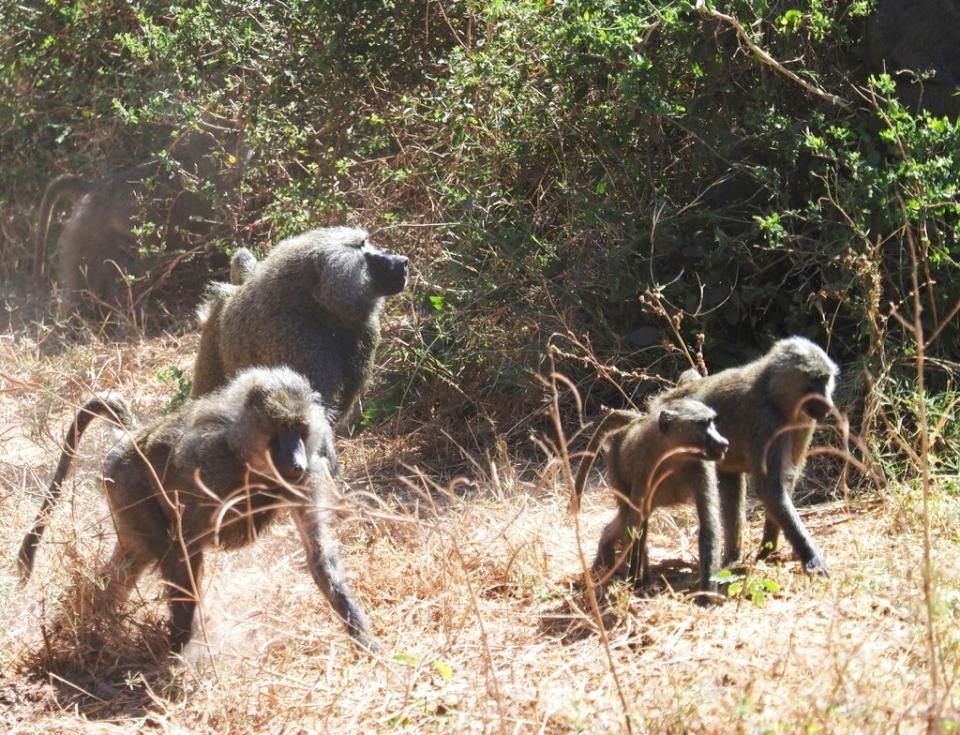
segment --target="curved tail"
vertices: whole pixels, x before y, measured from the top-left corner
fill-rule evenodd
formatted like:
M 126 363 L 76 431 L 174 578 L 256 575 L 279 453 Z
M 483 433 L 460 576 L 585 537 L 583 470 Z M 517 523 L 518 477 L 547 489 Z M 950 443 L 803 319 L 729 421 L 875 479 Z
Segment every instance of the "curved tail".
M 80 437 L 93 418 L 99 415 L 128 430 L 135 428 L 136 422 L 126 401 L 118 393 L 109 393 L 104 396 L 91 399 L 78 412 L 66 435 L 64 448 L 55 474 L 31 529 L 24 538 L 18 554 L 18 560 L 21 582 L 25 582 L 32 572 L 36 550 L 45 530 L 48 517 L 62 493 L 62 485 L 72 465 Z
M 35 239 L 35 250 L 33 268 L 34 283 L 37 289 L 44 287 L 47 276 L 46 269 L 46 241 L 53 208 L 58 199 L 65 197 L 75 199 L 86 193 L 91 187 L 90 182 L 72 174 L 64 174 L 53 179 L 46 188 L 40 204 L 39 214 L 34 235 Z
M 580 501 L 586 480 L 593 465 L 598 451 L 604 440 L 611 434 L 622 429 L 643 416 L 639 413 L 625 410 L 614 410 L 605 416 L 594 433 L 580 463 L 575 482 L 574 494 L 568 510 L 575 513 L 579 511 Z

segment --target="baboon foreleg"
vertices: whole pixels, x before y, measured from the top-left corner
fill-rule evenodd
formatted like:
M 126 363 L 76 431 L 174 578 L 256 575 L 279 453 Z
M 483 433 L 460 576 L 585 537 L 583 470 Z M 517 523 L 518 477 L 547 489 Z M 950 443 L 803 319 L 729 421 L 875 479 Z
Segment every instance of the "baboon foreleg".
M 791 484 L 787 480 L 792 474 L 793 467 L 789 465 L 788 455 L 784 451 L 784 442 L 778 442 L 770 453 L 767 466 L 772 470 L 765 475 L 756 475 L 756 490 L 765 507 L 766 517 L 780 528 L 800 559 L 806 573 L 828 576 L 827 569 L 818 552 L 811 537 L 805 528 L 793 504 L 790 493 Z
M 717 570 L 720 557 L 719 520 L 718 500 L 714 480 L 711 478 L 703 481 L 703 486 L 694 494 L 699 524 L 698 544 L 700 581 L 699 591 L 706 593 L 717 593 L 717 582 L 712 579 Z M 696 597 L 696 602 L 701 605 L 708 605 L 713 601 L 708 594 L 701 594 Z
M 728 567 L 738 563 L 742 555 L 741 551 L 743 527 L 745 523 L 745 477 L 740 474 L 720 474 L 718 478 L 720 508 L 724 537 L 724 546 L 721 566 Z
M 308 567 L 315 582 L 336 612 L 341 618 L 354 642 L 373 653 L 379 652 L 379 646 L 371 635 L 369 622 L 345 581 L 342 565 L 338 554 L 336 541 L 330 529 L 331 511 L 318 505 L 324 500 L 324 495 L 316 488 L 308 504 L 294 508 L 293 516 L 305 549 Z
M 171 616 L 170 623 L 170 643 L 172 651 L 179 652 L 190 639 L 198 600 L 200 580 L 203 560 L 202 552 L 198 549 L 191 549 L 188 561 L 183 561 L 183 550 L 179 543 L 174 543 L 161 561 L 161 574 L 167 586 L 167 593 Z
M 628 570 L 627 577 L 636 589 L 649 584 L 649 567 L 646 550 L 648 531 L 648 518 L 642 518 L 637 506 L 644 502 L 641 493 L 634 493 L 623 510 L 623 522 L 625 530 L 624 539 L 625 548 L 628 552 Z

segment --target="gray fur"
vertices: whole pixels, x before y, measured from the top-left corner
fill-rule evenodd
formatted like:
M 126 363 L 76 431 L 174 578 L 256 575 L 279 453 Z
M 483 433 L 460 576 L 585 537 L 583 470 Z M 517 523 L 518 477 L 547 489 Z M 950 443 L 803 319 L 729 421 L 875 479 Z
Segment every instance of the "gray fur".
M 278 243 L 238 287 L 213 290 L 202 310 L 205 317 L 194 375 L 193 396 L 202 396 L 223 384 L 234 372 L 246 366 L 288 364 L 306 375 L 330 411 L 342 418 L 355 403 L 371 372 L 374 352 L 380 337 L 379 314 L 386 296 L 401 291 L 406 282 L 407 258 L 385 253 L 369 243 L 367 232 L 358 228 L 332 227 L 308 231 Z
M 236 285 L 240 285 L 251 277 L 256 267 L 258 262 L 256 258 L 250 250 L 244 247 L 240 247 L 235 252 L 230 261 L 230 274 L 229 279 L 231 284 Z

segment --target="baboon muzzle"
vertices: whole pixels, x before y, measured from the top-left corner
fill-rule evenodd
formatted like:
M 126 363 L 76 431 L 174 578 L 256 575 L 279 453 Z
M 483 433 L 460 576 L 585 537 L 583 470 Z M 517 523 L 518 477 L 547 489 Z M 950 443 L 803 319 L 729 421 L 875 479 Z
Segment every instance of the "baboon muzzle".
M 831 403 L 816 395 L 811 395 L 803 399 L 802 410 L 807 416 L 816 420 L 822 419 L 828 415 L 833 407 Z
M 729 441 L 720 435 L 716 433 L 712 435 L 708 435 L 706 445 L 706 452 L 710 460 L 718 461 L 723 459 L 729 447 Z
M 368 266 L 373 282 L 377 286 L 377 290 L 384 295 L 395 295 L 404 289 L 409 270 L 409 261 L 407 257 L 378 251 L 370 251 L 365 253 Z
M 292 482 L 300 481 L 306 472 L 308 460 L 306 449 L 300 432 L 293 430 L 284 430 L 277 434 L 270 443 L 270 453 L 273 464 L 277 471 L 283 479 Z

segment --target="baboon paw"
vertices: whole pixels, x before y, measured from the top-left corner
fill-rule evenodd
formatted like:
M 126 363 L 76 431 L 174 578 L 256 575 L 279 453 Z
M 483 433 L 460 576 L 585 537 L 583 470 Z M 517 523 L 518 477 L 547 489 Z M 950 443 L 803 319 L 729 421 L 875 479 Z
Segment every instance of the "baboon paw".
M 352 636 L 354 643 L 362 650 L 372 655 L 376 655 L 381 653 L 382 649 L 379 643 L 372 636 L 366 635 L 357 635 Z
M 715 593 L 712 594 L 708 593 L 700 593 L 696 595 L 694 600 L 697 606 L 704 608 L 711 608 L 717 601 L 715 598 Z
M 776 550 L 776 548 L 770 544 L 766 544 L 761 547 L 756 556 L 756 561 L 762 561 L 766 560 L 772 556 Z
M 731 569 L 740 565 L 741 559 L 741 555 L 738 551 L 736 554 L 729 554 L 723 557 L 721 561 L 720 567 L 723 568 Z
M 818 557 L 816 556 L 806 561 L 803 565 L 804 571 L 809 574 L 824 578 L 829 577 L 829 573 L 823 561 Z

